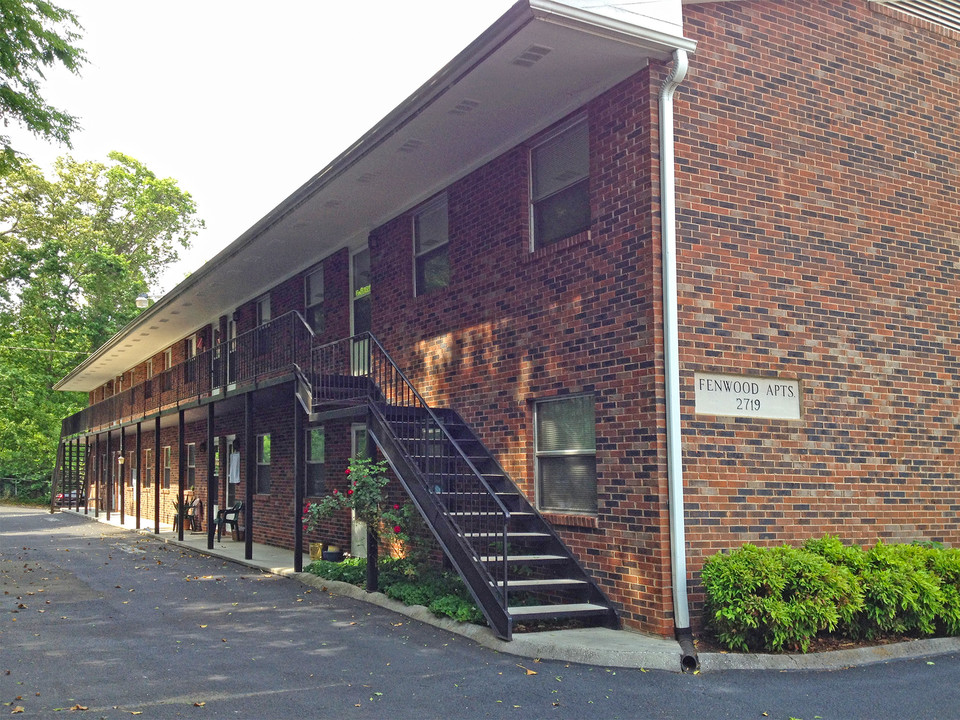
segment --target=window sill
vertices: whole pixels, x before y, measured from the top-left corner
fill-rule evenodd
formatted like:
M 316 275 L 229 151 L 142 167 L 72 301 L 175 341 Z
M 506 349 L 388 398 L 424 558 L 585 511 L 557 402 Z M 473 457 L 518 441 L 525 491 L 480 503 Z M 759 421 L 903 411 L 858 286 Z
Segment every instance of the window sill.
M 583 515 L 568 513 L 546 512 L 540 512 L 545 520 L 553 525 L 561 526 L 591 528 L 595 529 L 599 527 L 598 517 L 591 515 Z
M 540 247 L 535 247 L 533 251 L 528 254 L 528 260 L 534 260 L 556 253 L 564 251 L 579 245 L 588 243 L 591 239 L 591 230 L 588 229 L 553 243 Z

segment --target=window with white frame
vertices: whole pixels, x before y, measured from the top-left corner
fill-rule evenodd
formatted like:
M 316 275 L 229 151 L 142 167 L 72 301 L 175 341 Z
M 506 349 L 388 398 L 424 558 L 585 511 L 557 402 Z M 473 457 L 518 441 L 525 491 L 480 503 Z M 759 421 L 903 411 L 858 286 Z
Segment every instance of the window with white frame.
M 136 451 L 129 451 L 127 459 L 128 475 L 128 484 L 131 488 L 135 487 L 137 480 L 138 467 L 137 466 L 137 456 Z
M 271 455 L 271 438 L 270 434 L 257 435 L 257 444 L 256 493 L 267 493 L 270 491 L 271 479 L 270 475 Z
M 257 326 L 261 326 L 267 323 L 271 320 L 271 305 L 270 296 L 266 295 L 257 300 L 256 304 L 257 318 Z
M 324 281 L 323 266 L 320 265 L 305 277 L 305 302 L 306 320 L 313 331 L 318 334 L 323 333 L 325 325 L 324 303 Z
M 271 305 L 270 296 L 266 295 L 257 300 L 256 305 L 257 327 L 264 329 L 257 331 L 257 340 L 256 345 L 258 352 L 263 353 L 269 352 L 271 346 L 269 330 L 262 327 L 269 323 L 271 319 Z
M 171 486 L 172 458 L 171 446 L 165 446 L 162 448 L 163 458 L 163 488 L 168 490 Z
M 153 450 L 147 447 L 144 452 L 144 467 L 145 469 L 143 477 L 143 488 L 149 488 L 152 482 L 154 469 L 153 456 Z
M 324 427 L 307 429 L 306 446 L 306 497 L 320 497 L 326 495 L 325 474 L 325 442 Z
M 163 352 L 164 364 L 164 372 L 162 376 L 162 391 L 169 391 L 173 389 L 173 373 L 170 371 L 173 366 L 172 353 L 172 348 L 168 348 Z
M 186 487 L 190 489 L 194 488 L 196 477 L 196 447 L 195 443 L 190 443 L 186 445 L 187 456 L 186 471 L 187 475 L 186 480 Z
M 415 295 L 422 295 L 448 286 L 450 281 L 450 269 L 448 249 L 448 211 L 447 198 L 445 193 L 418 210 L 413 217 L 415 280 Z
M 535 457 L 537 484 L 537 500 L 540 510 L 566 513 L 595 514 L 597 509 L 596 440 L 594 399 L 590 396 L 573 396 L 539 401 L 535 403 Z
M 566 126 L 531 150 L 531 195 L 534 248 L 551 244 L 589 229 L 591 222 L 589 191 L 589 145 L 588 124 L 586 118 L 582 118 Z

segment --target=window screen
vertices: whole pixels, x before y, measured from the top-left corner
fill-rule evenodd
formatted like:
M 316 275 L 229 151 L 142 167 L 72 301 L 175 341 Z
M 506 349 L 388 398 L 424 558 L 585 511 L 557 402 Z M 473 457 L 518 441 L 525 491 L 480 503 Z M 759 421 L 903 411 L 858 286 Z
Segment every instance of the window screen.
M 581 513 L 595 513 L 597 509 L 595 418 L 593 397 L 581 396 L 555 400 L 539 401 L 535 407 L 535 447 L 538 487 L 538 502 L 541 510 Z

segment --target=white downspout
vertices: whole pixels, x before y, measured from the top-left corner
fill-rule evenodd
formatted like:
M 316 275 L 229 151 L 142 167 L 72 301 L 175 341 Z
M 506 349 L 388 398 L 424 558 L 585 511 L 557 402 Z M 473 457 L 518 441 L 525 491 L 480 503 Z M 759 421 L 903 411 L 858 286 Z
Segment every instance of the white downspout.
M 674 53 L 674 68 L 662 85 L 659 97 L 661 206 L 661 222 L 664 356 L 665 370 L 669 523 L 673 603 L 675 632 L 681 646 L 681 665 L 684 670 L 696 669 L 699 665 L 691 635 L 687 592 L 683 494 L 679 361 L 677 282 L 675 171 L 673 101 L 675 90 L 684 79 L 689 68 L 686 50 L 676 49 Z

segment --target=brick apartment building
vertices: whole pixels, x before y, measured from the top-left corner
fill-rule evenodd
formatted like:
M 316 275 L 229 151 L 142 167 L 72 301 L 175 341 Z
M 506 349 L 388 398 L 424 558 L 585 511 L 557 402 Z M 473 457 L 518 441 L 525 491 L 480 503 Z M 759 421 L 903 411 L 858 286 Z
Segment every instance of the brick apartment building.
M 300 548 L 320 539 L 363 553 L 363 535 L 346 515 L 308 538 L 299 524 L 304 501 L 342 486 L 347 459 L 372 444 L 392 464 L 398 487 L 419 507 L 499 634 L 508 637 L 517 618 L 577 615 L 662 635 L 697 627 L 702 601 L 698 572 L 705 556 L 745 543 L 778 544 L 831 533 L 859 543 L 924 539 L 959 544 L 960 310 L 960 3 L 764 0 L 741 2 L 609 2 L 521 0 L 435 77 L 257 224 L 78 366 L 58 388 L 89 393 L 90 407 L 64 421 L 59 478 L 67 486 L 84 480 L 104 509 L 167 522 L 192 491 L 205 502 L 205 531 L 214 510 L 242 500 L 246 541 Z M 530 611 L 510 600 L 519 592 L 541 597 Z

